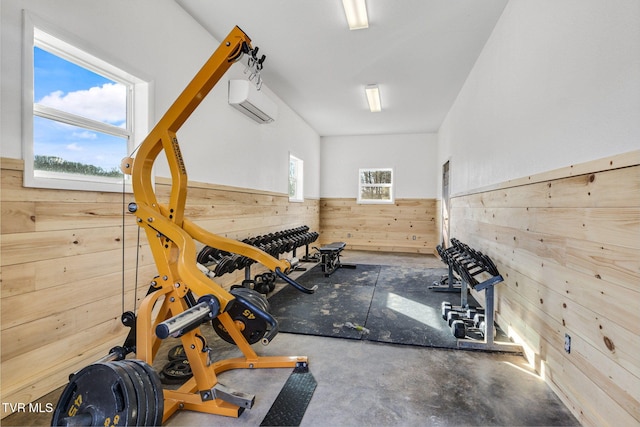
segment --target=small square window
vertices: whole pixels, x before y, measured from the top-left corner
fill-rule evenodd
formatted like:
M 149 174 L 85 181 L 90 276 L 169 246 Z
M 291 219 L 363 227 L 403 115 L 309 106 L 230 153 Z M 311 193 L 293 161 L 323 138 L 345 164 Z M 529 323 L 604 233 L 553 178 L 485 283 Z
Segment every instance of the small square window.
M 368 168 L 359 170 L 359 180 L 358 203 L 394 203 L 393 186 L 393 169 L 389 168 Z

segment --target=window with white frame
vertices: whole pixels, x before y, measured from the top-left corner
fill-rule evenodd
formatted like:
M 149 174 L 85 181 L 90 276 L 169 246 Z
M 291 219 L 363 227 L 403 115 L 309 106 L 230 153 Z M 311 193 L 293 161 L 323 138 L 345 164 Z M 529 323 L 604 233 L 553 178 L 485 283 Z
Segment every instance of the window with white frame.
M 121 160 L 132 152 L 134 145 L 142 139 L 148 130 L 148 84 L 143 81 L 88 52 L 40 28 L 32 19 L 25 17 L 25 93 L 23 118 L 24 126 L 23 152 L 25 164 L 25 186 L 37 187 L 103 191 L 122 191 L 125 178 L 120 169 Z
M 300 159 L 290 154 L 289 159 L 289 182 L 288 186 L 289 190 L 289 201 L 301 202 L 304 201 L 304 197 L 303 193 L 304 187 L 304 175 L 303 160 Z
M 359 170 L 359 180 L 358 203 L 394 203 L 393 184 L 393 168 L 364 168 Z

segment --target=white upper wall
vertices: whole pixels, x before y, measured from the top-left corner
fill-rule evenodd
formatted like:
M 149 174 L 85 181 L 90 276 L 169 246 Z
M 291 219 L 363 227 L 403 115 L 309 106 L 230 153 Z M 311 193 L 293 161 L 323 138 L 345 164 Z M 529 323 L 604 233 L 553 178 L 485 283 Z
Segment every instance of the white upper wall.
M 630 151 L 640 148 L 640 0 L 510 0 L 439 132 L 439 164 L 451 159 L 451 194 L 462 192 L 512 179 Z
M 31 0 L 2 0 L 1 15 L 1 55 L 0 156 L 12 158 L 22 158 L 21 133 L 21 98 L 22 8 L 91 49 L 92 53 L 135 75 L 152 80 L 154 86 L 152 125 L 161 117 L 220 43 L 216 40 L 172 0 L 57 0 L 53 1 Z M 266 87 L 279 109 L 278 121 L 260 126 L 229 106 L 227 100 L 227 79 L 243 77 L 243 65 L 237 63 L 222 79 L 178 133 L 190 180 L 284 193 L 288 193 L 288 157 L 290 151 L 305 162 L 305 197 L 319 198 L 320 136 Z M 157 176 L 169 176 L 165 160 L 158 161 Z M 268 54 L 268 48 L 257 40 L 257 44 Z M 251 36 L 250 28 L 242 28 Z
M 399 135 L 377 135 L 321 137 L 321 197 L 350 198 L 358 198 L 358 172 L 360 168 L 394 168 L 395 198 L 435 198 L 437 194 L 437 185 L 439 171 L 437 161 L 437 134 L 401 134 Z

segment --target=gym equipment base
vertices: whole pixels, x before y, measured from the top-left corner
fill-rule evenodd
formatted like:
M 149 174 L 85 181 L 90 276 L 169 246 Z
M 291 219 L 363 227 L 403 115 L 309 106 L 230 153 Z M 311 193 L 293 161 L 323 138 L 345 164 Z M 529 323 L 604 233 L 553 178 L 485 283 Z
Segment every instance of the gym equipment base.
M 178 410 L 183 409 L 231 417 L 239 417 L 244 409 L 250 409 L 253 404 L 253 396 L 233 391 L 217 382 L 217 374 L 234 369 L 293 368 L 302 363 L 307 364 L 309 359 L 305 356 L 258 356 L 231 318 L 228 313 L 222 313 L 217 317 L 244 356 L 219 361 L 209 365 L 205 360 L 208 355 L 197 348 L 202 345 L 199 328 L 190 331 L 180 337 L 182 345 L 189 360 L 194 376 L 176 390 L 163 389 L 164 401 L 163 423 Z M 165 297 L 173 292 L 172 287 L 166 287 L 148 295 L 141 303 L 137 320 L 138 345 L 137 353 L 140 358 L 151 360 L 161 341 L 152 333 L 154 324 L 152 320 L 151 311 L 161 297 L 164 297 L 158 315 L 161 319 L 167 317 L 171 298 Z M 203 388 L 202 384 L 210 384 Z
M 515 344 L 503 342 L 488 342 L 487 340 L 481 341 L 472 340 L 466 339 L 459 339 L 458 342 L 458 348 L 463 349 L 468 349 L 490 351 L 512 353 L 523 353 L 522 346 Z
M 209 391 L 198 391 L 195 378 L 193 377 L 176 390 L 164 390 L 164 413 L 163 422 L 179 409 L 183 409 L 238 418 L 245 409 L 251 409 L 254 401 L 254 396 L 238 392 L 218 383 Z M 234 369 L 250 369 L 295 367 L 301 363 L 307 363 L 307 357 L 301 356 L 281 356 L 259 357 L 253 358 L 242 357 L 224 360 L 215 363 L 210 366 L 216 374 Z
M 298 426 L 302 420 L 317 385 L 316 381 L 312 374 L 310 373 L 306 364 L 302 364 L 294 369 L 272 406 L 260 425 L 263 426 Z

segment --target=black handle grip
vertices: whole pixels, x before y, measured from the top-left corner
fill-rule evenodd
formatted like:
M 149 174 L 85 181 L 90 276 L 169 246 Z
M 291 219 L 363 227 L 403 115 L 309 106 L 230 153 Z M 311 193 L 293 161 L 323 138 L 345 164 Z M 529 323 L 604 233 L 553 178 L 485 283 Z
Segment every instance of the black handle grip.
M 307 288 L 300 284 L 295 281 L 285 274 L 278 268 L 276 268 L 275 273 L 276 275 L 284 280 L 289 284 L 300 291 L 308 294 L 312 294 L 316 291 L 318 286 L 316 285 L 315 285 L 311 288 Z

